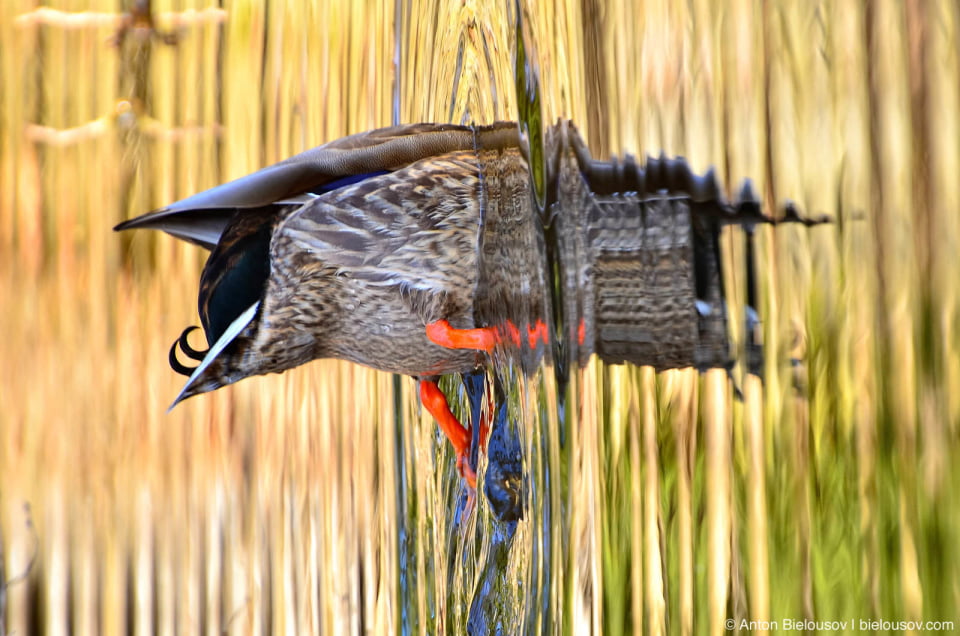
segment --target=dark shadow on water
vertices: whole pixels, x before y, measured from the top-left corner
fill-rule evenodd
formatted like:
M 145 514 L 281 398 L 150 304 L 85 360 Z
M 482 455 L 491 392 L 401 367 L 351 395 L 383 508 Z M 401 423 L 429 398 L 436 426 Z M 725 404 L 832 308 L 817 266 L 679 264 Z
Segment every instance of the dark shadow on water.
M 493 384 L 493 405 L 494 410 L 486 446 L 487 465 L 482 484 L 483 492 L 496 519 L 501 522 L 520 521 L 524 517 L 525 483 L 523 476 L 522 447 L 517 424 L 509 419 L 507 399 L 500 379 L 494 375 Z M 488 394 L 488 375 L 482 371 L 476 371 L 462 376 L 471 409 L 471 425 L 473 436 L 471 459 L 473 466 L 477 466 L 481 443 L 480 437 L 481 421 L 485 414 L 484 400 Z
M 497 634 L 510 633 L 511 625 L 504 625 L 504 620 L 515 622 L 517 611 L 505 606 L 505 599 L 511 599 L 511 594 L 505 593 L 504 586 L 512 584 L 505 576 L 519 520 L 523 518 L 525 497 L 521 441 L 516 423 L 509 420 L 507 399 L 500 380 L 494 376 L 493 383 L 494 412 L 486 445 L 487 465 L 483 480 L 483 493 L 494 515 L 490 544 L 480 568 L 480 580 L 473 592 L 467 623 L 468 634 Z M 474 462 L 477 456 L 481 418 L 487 414 L 483 404 L 488 395 L 489 375 L 481 371 L 462 375 L 471 409 L 471 420 L 474 433 Z

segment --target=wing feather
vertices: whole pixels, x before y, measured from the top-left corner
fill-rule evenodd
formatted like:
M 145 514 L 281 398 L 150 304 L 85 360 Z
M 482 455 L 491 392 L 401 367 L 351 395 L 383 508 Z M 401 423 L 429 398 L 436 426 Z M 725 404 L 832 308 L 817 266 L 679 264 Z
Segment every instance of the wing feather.
M 286 218 L 278 229 L 279 240 L 292 242 L 296 247 L 343 274 L 375 284 L 396 284 L 406 288 L 440 293 L 471 288 L 476 284 L 480 222 L 481 186 L 475 153 L 468 151 L 426 159 L 391 173 L 321 196 Z
M 415 124 L 385 128 L 341 138 L 299 154 L 251 174 L 193 195 L 155 211 L 116 225 L 115 230 L 141 228 L 158 229 L 210 249 L 229 222 L 230 214 L 237 209 L 262 207 L 289 201 L 306 202 L 307 194 L 346 177 L 395 170 L 429 157 L 457 151 L 516 147 L 520 142 L 516 123 L 501 122 L 489 126 L 477 127 L 436 124 Z

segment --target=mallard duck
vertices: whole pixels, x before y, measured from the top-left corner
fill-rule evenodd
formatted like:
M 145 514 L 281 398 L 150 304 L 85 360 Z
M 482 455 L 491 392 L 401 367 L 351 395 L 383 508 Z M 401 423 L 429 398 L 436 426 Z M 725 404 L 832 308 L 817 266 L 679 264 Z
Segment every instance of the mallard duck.
M 420 398 L 453 444 L 461 472 L 475 485 L 469 454 L 472 432 L 455 419 L 435 381 L 439 375 L 469 372 L 485 364 L 489 353 L 503 343 L 531 353 L 528 363 L 549 352 L 558 369 L 598 354 L 605 362 L 647 364 L 657 368 L 721 366 L 729 362 L 717 237 L 720 224 L 768 222 L 748 188 L 739 204 L 726 204 L 713 173 L 697 177 L 682 159 L 648 158 L 643 168 L 631 159 L 594 161 L 572 123 L 561 122 L 545 132 L 545 209 L 537 206 L 525 149 L 516 124 L 503 122 L 481 127 L 422 124 L 386 128 L 340 139 L 116 226 L 116 230 L 156 228 L 211 250 L 200 279 L 199 314 L 209 348 L 200 352 L 189 345 L 187 328 L 170 349 L 170 366 L 190 377 L 174 403 L 254 375 L 281 372 L 317 358 L 332 357 L 418 378 Z M 196 368 L 185 367 L 178 354 L 198 361 Z
M 118 225 L 115 229 L 156 228 L 211 250 L 200 279 L 199 312 L 209 349 L 197 351 L 186 340 L 193 327 L 186 329 L 170 350 L 171 367 L 190 377 L 173 404 L 253 375 L 281 372 L 317 358 L 333 357 L 420 379 L 420 397 L 455 446 L 460 469 L 475 484 L 467 458 L 471 434 L 455 419 L 434 380 L 440 375 L 471 371 L 482 364 L 496 337 L 492 329 L 477 323 L 476 306 L 480 273 L 483 189 L 491 187 L 478 163 L 505 156 L 520 159 L 517 125 L 505 123 L 480 128 L 422 124 L 388 128 L 343 138 Z M 191 369 L 179 361 L 177 349 L 200 364 Z M 517 160 L 511 170 L 524 169 Z

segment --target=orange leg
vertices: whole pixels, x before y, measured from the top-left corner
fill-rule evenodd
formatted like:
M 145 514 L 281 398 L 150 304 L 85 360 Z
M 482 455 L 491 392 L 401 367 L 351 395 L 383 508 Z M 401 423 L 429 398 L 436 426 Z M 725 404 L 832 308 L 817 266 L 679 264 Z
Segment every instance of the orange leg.
M 476 488 L 476 475 L 469 461 L 469 455 L 471 439 L 470 430 L 462 425 L 451 412 L 446 399 L 435 382 L 421 379 L 419 389 L 421 402 L 438 422 L 439 426 L 454 447 L 456 453 L 458 470 L 472 488 Z M 444 319 L 426 325 L 426 335 L 434 344 L 451 349 L 465 349 L 492 352 L 501 337 L 496 328 L 492 327 L 465 329 L 455 329 Z M 488 409 L 485 417 L 481 417 L 479 423 L 479 446 L 481 451 L 485 450 L 487 436 L 494 414 L 493 396 L 491 392 L 488 396 Z M 508 321 L 507 326 L 508 334 L 518 347 L 520 344 L 520 331 Z M 546 332 L 545 326 L 538 321 L 537 327 L 528 329 L 531 342 L 540 337 L 540 331 Z
M 476 488 L 476 475 L 469 462 L 470 440 L 471 442 L 469 431 L 457 419 L 451 411 L 444 395 L 434 381 L 420 379 L 419 390 L 421 402 L 437 421 L 439 426 L 453 446 L 456 454 L 458 471 L 467 481 L 471 488 Z
M 467 329 L 455 329 L 445 320 L 439 320 L 426 325 L 426 335 L 433 343 L 446 348 L 478 350 L 490 353 L 501 340 L 501 335 L 495 327 L 487 327 Z M 528 342 L 531 349 L 535 348 L 539 343 L 547 343 L 549 339 L 549 333 L 546 325 L 543 321 L 538 319 L 535 324 L 528 325 L 526 329 Z M 521 331 L 512 321 L 505 321 L 505 334 L 516 347 L 521 346 Z
M 493 350 L 498 340 L 498 335 L 495 328 L 490 327 L 467 329 L 455 329 L 445 320 L 440 320 L 426 325 L 426 335 L 431 341 L 440 346 L 452 349 L 468 349 L 485 351 L 489 353 Z

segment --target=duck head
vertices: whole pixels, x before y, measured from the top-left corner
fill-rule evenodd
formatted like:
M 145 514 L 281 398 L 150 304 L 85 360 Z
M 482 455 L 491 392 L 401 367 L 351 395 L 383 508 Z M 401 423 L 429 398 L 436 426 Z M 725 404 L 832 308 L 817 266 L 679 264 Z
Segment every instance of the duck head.
M 199 313 L 208 344 L 207 350 L 197 350 L 189 345 L 188 337 L 197 327 L 188 327 L 172 345 L 169 356 L 171 368 L 190 378 L 171 407 L 191 396 L 210 391 L 262 372 L 263 367 L 254 351 L 254 343 L 259 324 L 259 311 L 270 273 L 269 248 L 273 230 L 284 211 L 276 206 L 238 212 L 224 229 L 210 255 L 201 275 L 199 297 Z M 178 350 L 183 355 L 200 363 L 195 367 L 188 367 L 179 361 Z

